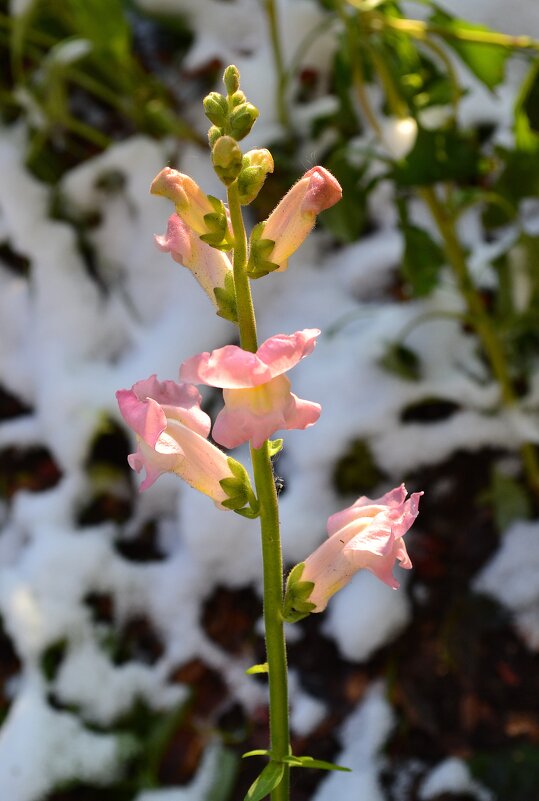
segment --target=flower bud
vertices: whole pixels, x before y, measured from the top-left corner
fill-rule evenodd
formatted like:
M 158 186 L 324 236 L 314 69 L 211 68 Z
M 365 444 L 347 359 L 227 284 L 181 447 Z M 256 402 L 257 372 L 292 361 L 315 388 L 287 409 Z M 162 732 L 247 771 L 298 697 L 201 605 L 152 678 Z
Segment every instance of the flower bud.
M 175 205 L 177 213 L 187 225 L 199 234 L 206 234 L 210 231 L 204 217 L 209 214 L 213 214 L 215 210 L 209 198 L 191 177 L 166 166 L 156 177 L 152 183 L 150 191 L 152 194 L 162 196 L 172 201 Z
M 217 127 L 216 125 L 212 125 L 208 132 L 208 139 L 210 148 L 213 149 L 213 147 L 218 138 L 222 135 L 222 128 Z
M 228 104 L 226 98 L 217 92 L 211 92 L 204 98 L 203 103 L 205 113 L 208 119 L 215 125 L 221 127 L 225 125 L 228 113 Z
M 259 114 L 258 109 L 250 103 L 246 102 L 237 106 L 231 113 L 229 117 L 229 127 L 230 135 L 239 141 L 249 134 Z
M 246 102 L 246 96 L 243 91 L 236 91 L 230 98 L 231 108 L 235 108 L 241 104 Z
M 230 136 L 222 136 L 216 140 L 212 152 L 212 160 L 215 171 L 222 182 L 229 186 L 238 176 L 242 167 L 242 153 L 235 139 Z
M 238 91 L 240 84 L 240 74 L 238 68 L 234 65 L 229 65 L 224 72 L 223 81 L 229 96 L 233 94 Z
M 242 170 L 238 178 L 238 187 L 241 205 L 247 205 L 255 199 L 263 185 L 268 172 L 273 172 L 274 166 L 273 158 L 270 152 L 266 149 L 259 149 L 250 151 L 244 155 L 242 165 Z
M 260 238 L 264 240 L 272 240 L 275 244 L 273 250 L 265 256 L 278 266 L 280 271 L 286 270 L 288 259 L 300 246 L 313 228 L 318 214 L 338 202 L 342 195 L 342 190 L 336 178 L 327 170 L 319 165 L 307 171 L 282 199 L 263 225 Z

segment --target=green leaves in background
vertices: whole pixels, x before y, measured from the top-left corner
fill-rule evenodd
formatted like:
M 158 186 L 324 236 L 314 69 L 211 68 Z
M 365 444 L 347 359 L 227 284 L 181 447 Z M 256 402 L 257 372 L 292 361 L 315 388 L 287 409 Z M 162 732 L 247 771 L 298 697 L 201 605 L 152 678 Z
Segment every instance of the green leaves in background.
M 429 22 L 435 26 L 448 34 L 444 39 L 446 45 L 452 48 L 472 73 L 486 86 L 491 90 L 502 83 L 505 77 L 505 70 L 506 62 L 511 53 L 509 49 L 503 46 L 480 42 L 464 41 L 458 38 L 459 34 L 492 32 L 488 27 L 470 23 L 464 20 L 453 17 L 438 7 L 435 12 L 430 18 Z
M 446 261 L 446 256 L 441 246 L 435 242 L 427 231 L 416 226 L 405 223 L 402 228 L 404 239 L 404 250 L 402 264 L 402 272 L 411 289 L 414 296 L 423 297 L 429 294 L 437 285 L 440 269 Z
M 337 204 L 323 212 L 319 218 L 320 224 L 328 230 L 340 241 L 346 243 L 356 241 L 364 230 L 368 222 L 367 213 L 367 202 L 368 188 L 364 182 L 367 169 L 367 162 L 359 165 L 350 158 L 347 146 L 341 146 L 333 152 L 325 162 L 325 166 L 333 173 L 341 185 L 346 202 Z
M 423 186 L 440 182 L 451 181 L 458 183 L 464 183 L 478 179 L 480 171 L 480 155 L 475 138 L 454 128 L 443 130 L 428 130 L 419 127 L 414 147 L 405 159 L 396 164 L 393 173 L 397 185 L 402 187 Z

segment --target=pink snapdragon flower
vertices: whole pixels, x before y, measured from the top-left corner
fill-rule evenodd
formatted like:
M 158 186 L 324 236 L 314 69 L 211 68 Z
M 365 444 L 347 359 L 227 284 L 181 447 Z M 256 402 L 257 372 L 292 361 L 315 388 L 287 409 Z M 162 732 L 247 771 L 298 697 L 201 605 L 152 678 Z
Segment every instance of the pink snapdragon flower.
M 135 383 L 131 389 L 119 390 L 116 395 L 122 416 L 137 435 L 137 451 L 128 457 L 129 464 L 137 473 L 145 468 L 146 475 L 140 486 L 141 491 L 147 489 L 163 472 L 174 472 L 196 489 L 212 498 L 219 508 L 223 508 L 222 503 L 228 496 L 218 483 L 223 479 L 233 477 L 226 455 L 207 440 L 211 424 L 210 417 L 200 409 L 201 397 L 196 387 L 190 384 L 170 381 L 159 382 L 153 374 L 150 378 Z
M 191 271 L 214 305 L 218 306 L 214 290 L 219 288 L 224 290 L 227 285 L 233 284 L 233 270 L 229 259 L 225 253 L 203 242 L 195 231 L 191 228 L 176 214 L 172 214 L 168 220 L 166 233 L 161 236 L 155 236 L 156 244 L 162 252 L 169 252 L 174 260 Z
M 290 391 L 290 382 L 284 374 L 314 349 L 317 337 L 321 332 L 317 329 L 306 329 L 290 335 L 275 335 L 264 342 L 254 354 L 237 346 L 231 345 L 192 357 L 182 364 L 180 371 L 181 380 L 223 388 L 225 407 L 218 415 L 213 428 L 213 438 L 226 448 L 233 448 L 250 440 L 255 448 L 260 448 L 264 441 L 277 431 L 284 429 L 304 429 L 318 421 L 321 409 L 319 404 L 300 399 Z
M 213 214 L 215 210 L 208 197 L 194 180 L 189 176 L 169 167 L 165 167 L 158 174 L 151 184 L 150 193 L 162 196 L 172 201 L 175 205 L 177 214 L 182 218 L 183 222 L 199 235 L 207 234 L 209 230 L 204 218 L 208 214 Z
M 361 569 L 367 569 L 392 588 L 397 589 L 399 585 L 392 572 L 396 560 L 403 568 L 410 569 L 412 565 L 403 538 L 417 517 L 419 500 L 422 492 L 414 493 L 406 500 L 407 493 L 404 484 L 376 500 L 362 496 L 351 506 L 331 516 L 327 523 L 328 539 L 305 560 L 301 580 L 315 583 L 308 600 L 315 605 L 314 612 L 324 611 L 330 597 L 349 582 L 355 572 Z
M 314 226 L 318 214 L 336 204 L 342 198 L 342 189 L 336 178 L 322 166 L 315 166 L 306 172 L 302 178 L 288 191 L 264 223 L 261 238 L 275 241 L 275 245 L 268 257 L 270 261 L 279 265 L 279 271 L 284 271 L 287 267 L 288 258 L 299 248 Z

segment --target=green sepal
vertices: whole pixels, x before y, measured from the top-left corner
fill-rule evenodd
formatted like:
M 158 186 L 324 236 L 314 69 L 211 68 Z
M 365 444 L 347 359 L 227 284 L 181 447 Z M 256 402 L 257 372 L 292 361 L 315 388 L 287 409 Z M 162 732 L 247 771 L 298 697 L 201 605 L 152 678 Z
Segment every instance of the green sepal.
M 234 323 L 238 322 L 236 298 L 234 285 L 234 281 L 232 273 L 227 273 L 225 277 L 225 283 L 224 287 L 214 287 L 214 294 L 217 305 L 217 315 Z
M 323 760 L 315 759 L 309 756 L 292 756 L 284 756 L 282 760 L 284 762 L 292 767 L 299 767 L 334 771 L 351 772 L 352 769 Z
M 264 663 L 256 664 L 247 669 L 245 672 L 246 675 L 253 675 L 265 673 L 269 673 L 269 667 L 267 662 Z M 247 754 L 251 756 L 251 753 Z M 266 753 L 268 752 L 263 752 Z
M 226 240 L 226 236 L 228 229 L 227 218 L 225 208 L 222 201 L 212 196 L 208 196 L 209 201 L 215 210 L 203 216 L 208 232 L 200 236 L 201 240 L 214 247 L 224 250 L 230 250 L 230 245 Z
M 269 261 L 268 257 L 272 252 L 275 246 L 275 241 L 268 239 L 263 239 L 262 237 L 264 226 L 264 221 L 254 227 L 251 233 L 250 242 L 250 253 L 247 268 L 247 273 L 251 279 L 260 278 L 278 269 L 280 265 Z
M 252 489 L 249 476 L 243 465 L 234 459 L 229 457 L 227 461 L 228 466 L 233 476 L 221 480 L 219 483 L 228 498 L 221 502 L 223 507 L 232 510 L 245 517 L 254 518 L 259 515 L 259 503 Z
M 243 801 L 261 801 L 266 797 L 280 784 L 283 777 L 285 766 L 283 762 L 270 761 L 265 767 L 249 789 Z
M 268 440 L 268 449 L 270 458 L 273 457 L 281 451 L 283 447 L 284 440 L 281 438 L 274 440 Z
M 283 609 L 283 619 L 285 622 L 294 623 L 306 617 L 315 609 L 316 605 L 308 600 L 314 587 L 314 583 L 307 581 L 300 581 L 306 563 L 302 562 L 294 567 L 290 572 L 287 581 Z
M 266 749 L 257 749 L 245 753 L 242 755 L 242 759 L 245 758 L 256 756 L 269 756 L 270 752 Z

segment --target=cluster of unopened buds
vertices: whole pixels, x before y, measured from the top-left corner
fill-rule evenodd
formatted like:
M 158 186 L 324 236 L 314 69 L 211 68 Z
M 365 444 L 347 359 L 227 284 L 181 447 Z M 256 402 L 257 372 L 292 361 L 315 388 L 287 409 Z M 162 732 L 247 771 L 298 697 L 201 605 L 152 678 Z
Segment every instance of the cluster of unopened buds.
M 265 571 L 265 582 L 281 588 L 278 609 L 265 602 L 265 613 L 271 700 L 273 674 L 278 675 L 282 666 L 272 663 L 272 628 L 324 609 L 331 595 L 347 583 L 358 569 L 368 569 L 393 588 L 399 587 L 392 572 L 396 560 L 405 568 L 412 567 L 403 538 L 417 515 L 420 492 L 407 499 L 404 485 L 376 500 L 360 497 L 352 506 L 328 518 L 328 540 L 290 572 L 284 595 L 272 457 L 281 447 L 282 441 L 269 439 L 278 431 L 309 428 L 319 420 L 321 405 L 295 396 L 286 373 L 314 351 L 319 329 L 306 329 L 290 334 L 276 334 L 258 346 L 249 281 L 287 268 L 289 259 L 311 232 L 318 214 L 341 200 L 341 188 L 335 177 L 321 165 L 310 168 L 286 194 L 266 220 L 253 227 L 248 243 L 240 209 L 255 200 L 274 164 L 269 150 L 255 149 L 243 154 L 238 143 L 249 133 L 259 113 L 240 90 L 238 69 L 228 66 L 224 78 L 227 96 L 212 91 L 203 103 L 210 122 L 209 140 L 215 172 L 227 188 L 228 205 L 204 192 L 191 177 L 167 167 L 152 182 L 151 192 L 171 200 L 175 207 L 163 236 L 156 236 L 157 246 L 191 271 L 212 302 L 217 313 L 238 326 L 241 346 L 229 345 L 188 358 L 179 369 L 179 382 L 150 377 L 116 393 L 122 416 L 136 434 L 137 450 L 128 457 L 133 470 L 146 472 L 140 489 L 147 489 L 164 472 L 174 472 L 194 488 L 210 497 L 220 510 L 231 510 L 250 518 L 260 517 L 263 540 L 269 530 L 280 551 Z M 202 408 L 198 384 L 222 388 L 224 405 L 213 424 Z M 256 493 L 244 466 L 208 440 L 210 430 L 214 441 L 228 450 L 250 442 Z M 269 764 L 293 767 L 309 757 L 291 757 L 276 733 Z M 312 761 L 301 766 L 331 768 L 328 764 Z M 268 792 L 283 783 L 282 775 Z M 248 798 L 264 797 L 253 792 Z

